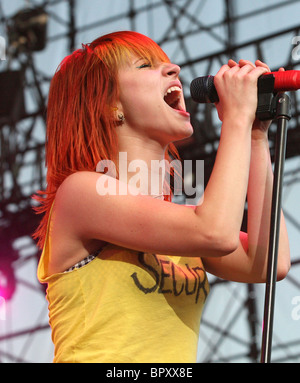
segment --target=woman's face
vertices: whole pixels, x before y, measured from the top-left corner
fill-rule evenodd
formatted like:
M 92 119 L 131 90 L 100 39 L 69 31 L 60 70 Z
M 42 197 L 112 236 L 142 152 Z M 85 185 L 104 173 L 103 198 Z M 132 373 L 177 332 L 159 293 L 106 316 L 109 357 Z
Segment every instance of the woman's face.
M 118 108 L 122 110 L 125 117 L 125 126 L 135 135 L 142 135 L 166 145 L 173 141 L 179 140 L 191 136 L 193 129 L 190 123 L 190 115 L 186 111 L 182 88 L 179 78 L 180 67 L 171 63 L 155 63 L 153 66 L 142 57 L 132 56 L 128 64 L 119 70 L 118 75 L 119 87 L 120 91 Z

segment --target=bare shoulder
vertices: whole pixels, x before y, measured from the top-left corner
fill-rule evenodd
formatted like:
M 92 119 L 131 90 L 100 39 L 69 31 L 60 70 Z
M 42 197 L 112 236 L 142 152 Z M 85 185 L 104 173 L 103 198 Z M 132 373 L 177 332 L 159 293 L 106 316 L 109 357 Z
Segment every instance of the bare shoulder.
M 107 204 L 107 200 L 99 198 L 99 193 L 97 190 L 97 183 L 102 176 L 101 174 L 95 172 L 81 171 L 82 172 L 77 172 L 67 177 L 57 190 L 54 207 L 56 224 L 60 226 L 62 230 L 67 232 L 68 235 L 80 240 L 87 241 L 94 238 L 89 228 L 98 224 L 99 220 L 106 217 L 105 216 L 109 211 L 103 211 L 103 207 Z M 104 215 L 102 217 L 102 210 Z M 102 238 L 96 238 L 100 240 Z
M 76 172 L 67 177 L 60 186 L 57 191 L 55 201 L 56 207 L 59 212 L 67 217 L 69 213 L 73 213 L 71 219 L 75 213 L 82 214 L 84 211 L 84 209 L 81 212 L 81 207 L 87 209 L 90 201 L 90 204 L 95 203 L 96 198 L 98 194 L 97 191 L 97 182 L 101 176 L 99 173 L 93 172 L 83 171 L 79 171 L 81 172 Z
M 57 191 L 56 197 L 59 198 L 71 197 L 75 198 L 78 197 L 78 193 L 81 194 L 88 191 L 88 189 L 92 184 L 96 185 L 97 181 L 101 174 L 95 172 L 83 171 L 78 171 L 68 176 L 63 182 L 60 186 Z
M 103 246 L 106 242 L 90 237 L 83 238 L 81 231 L 79 229 L 81 221 L 82 225 L 86 219 L 87 215 L 85 208 L 89 199 L 88 195 L 92 194 L 88 190 L 92 184 L 96 184 L 98 175 L 97 173 L 89 172 L 77 172 L 67 177 L 57 191 L 53 210 L 51 226 L 52 239 L 52 250 L 50 268 L 52 272 L 61 272 L 75 264 Z

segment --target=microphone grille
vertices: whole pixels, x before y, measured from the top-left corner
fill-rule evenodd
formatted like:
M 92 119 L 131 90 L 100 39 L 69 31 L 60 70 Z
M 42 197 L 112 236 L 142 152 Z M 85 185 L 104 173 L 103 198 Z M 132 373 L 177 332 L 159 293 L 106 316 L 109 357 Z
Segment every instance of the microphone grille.
M 191 82 L 190 89 L 191 96 L 194 101 L 198 103 L 213 103 L 219 101 L 218 95 L 216 89 L 214 85 L 213 76 L 206 76 L 202 77 L 199 77 L 195 79 Z

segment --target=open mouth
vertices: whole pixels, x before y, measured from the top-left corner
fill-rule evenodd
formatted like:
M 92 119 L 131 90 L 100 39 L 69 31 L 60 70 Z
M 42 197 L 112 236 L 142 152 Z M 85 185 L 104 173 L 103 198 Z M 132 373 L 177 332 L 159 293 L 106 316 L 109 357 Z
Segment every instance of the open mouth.
M 182 108 L 180 104 L 180 100 L 182 91 L 180 87 L 176 86 L 173 86 L 168 89 L 164 96 L 164 101 L 172 108 L 178 110 L 182 110 Z

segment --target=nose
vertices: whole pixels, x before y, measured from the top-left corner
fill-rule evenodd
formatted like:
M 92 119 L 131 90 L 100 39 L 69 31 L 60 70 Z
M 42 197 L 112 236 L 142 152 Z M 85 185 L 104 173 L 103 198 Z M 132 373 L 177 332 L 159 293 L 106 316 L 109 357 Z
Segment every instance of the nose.
M 165 76 L 174 77 L 178 77 L 181 69 L 178 65 L 171 63 L 166 63 L 164 64 L 163 65 L 163 73 Z

